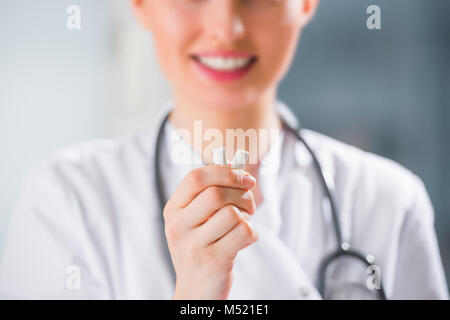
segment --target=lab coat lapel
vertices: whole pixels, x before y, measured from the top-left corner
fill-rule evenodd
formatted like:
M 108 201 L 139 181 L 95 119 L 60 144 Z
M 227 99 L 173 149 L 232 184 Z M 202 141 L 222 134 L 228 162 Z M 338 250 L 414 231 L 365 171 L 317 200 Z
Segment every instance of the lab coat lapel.
M 320 299 L 320 296 L 313 284 L 304 272 L 294 254 L 275 233 L 264 226 L 255 224 L 259 234 L 259 240 L 250 246 L 239 252 L 235 261 L 233 286 L 229 295 L 229 299 Z
M 275 153 L 271 158 L 277 162 L 277 170 L 259 177 L 260 185 L 265 199 L 258 208 L 254 216 L 249 217 L 258 232 L 259 238 L 257 242 L 239 252 L 235 262 L 233 286 L 228 299 L 321 299 L 315 287 L 302 268 L 297 257 L 280 236 L 280 232 L 283 221 L 280 210 L 281 206 L 279 202 L 281 198 L 280 189 L 277 185 L 280 171 L 278 169 L 283 160 L 282 156 L 285 142 L 282 134 L 275 148 L 271 148 L 269 152 Z
M 300 265 L 298 259 L 292 251 L 279 236 L 280 227 L 282 222 L 278 210 L 277 200 L 263 201 L 252 221 L 258 231 L 259 237 L 258 241 L 238 253 L 233 270 L 234 278 L 233 284 L 228 299 L 320 299 L 319 293 Z M 277 178 L 279 164 L 278 162 L 276 168 L 272 174 L 265 177 L 265 196 L 275 194 L 276 186 L 272 180 Z M 182 178 L 189 170 L 188 166 L 181 166 L 177 172 L 178 178 Z M 166 191 L 169 195 L 174 191 L 170 186 L 165 186 Z M 167 166 L 174 166 L 167 158 L 162 162 Z M 277 148 L 270 151 L 280 153 L 275 156 L 281 157 L 281 150 Z M 174 142 L 166 140 L 166 146 Z M 276 107 L 284 109 L 283 104 Z

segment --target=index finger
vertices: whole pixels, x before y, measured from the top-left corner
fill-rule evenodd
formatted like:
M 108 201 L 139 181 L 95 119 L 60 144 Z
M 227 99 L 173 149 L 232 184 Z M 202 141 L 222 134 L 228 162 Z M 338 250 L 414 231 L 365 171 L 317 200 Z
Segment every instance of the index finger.
M 247 172 L 243 170 L 230 168 L 225 166 L 217 165 L 209 165 L 190 171 L 182 181 L 169 201 L 174 206 L 180 208 L 187 206 L 197 195 L 210 186 L 217 186 L 241 189 L 250 189 L 256 185 L 256 179 Z

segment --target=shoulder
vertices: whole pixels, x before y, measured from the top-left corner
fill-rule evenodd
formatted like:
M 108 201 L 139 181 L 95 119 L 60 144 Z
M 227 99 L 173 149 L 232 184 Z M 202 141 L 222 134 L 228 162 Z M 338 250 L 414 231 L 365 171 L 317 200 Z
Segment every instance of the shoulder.
M 414 205 L 415 199 L 418 195 L 427 196 L 425 188 L 422 181 L 415 173 L 393 160 L 380 156 L 314 131 L 310 130 L 304 130 L 303 134 L 305 139 L 317 154 L 319 161 L 332 172 L 336 183 L 336 191 L 340 197 L 346 196 L 341 193 L 350 193 L 356 195 L 365 202 L 375 205 L 377 203 L 384 203 L 386 207 L 408 210 Z M 354 203 L 359 202 L 355 198 Z
M 129 135 L 112 139 L 98 139 L 70 144 L 47 155 L 32 168 L 24 184 L 24 188 L 29 188 L 45 190 L 48 192 L 61 192 L 73 187 L 88 187 L 88 184 L 96 184 L 98 186 L 111 180 L 115 177 L 119 178 L 135 170 L 145 170 L 147 171 L 152 162 L 152 148 L 151 133 L 147 130 L 141 130 Z M 54 188 L 57 184 L 60 188 Z
M 122 208 L 125 203 L 136 206 L 149 207 L 154 199 L 148 195 L 154 194 L 153 174 L 156 133 L 161 122 L 155 117 L 146 127 L 135 129 L 132 133 L 111 139 L 98 139 L 71 144 L 57 150 L 49 154 L 35 165 L 28 173 L 22 185 L 16 205 L 17 211 L 36 212 L 37 204 L 41 213 L 64 212 L 89 213 L 89 216 L 96 217 L 111 215 L 114 208 Z
M 418 178 L 415 174 L 405 167 L 397 162 L 382 156 L 369 152 L 357 147 L 338 140 L 323 134 L 310 130 L 304 130 L 304 136 L 308 143 L 323 157 L 330 158 L 336 166 L 345 168 L 351 171 L 359 171 L 366 169 L 370 171 L 381 175 L 380 178 L 389 178 L 389 180 L 397 180 L 401 181 L 408 180 L 412 182 Z

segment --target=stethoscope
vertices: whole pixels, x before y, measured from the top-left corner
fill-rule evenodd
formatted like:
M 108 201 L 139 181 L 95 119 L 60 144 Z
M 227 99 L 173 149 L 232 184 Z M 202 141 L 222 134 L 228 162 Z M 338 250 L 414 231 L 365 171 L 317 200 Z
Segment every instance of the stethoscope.
M 350 258 L 358 261 L 367 267 L 375 266 L 375 258 L 371 255 L 366 255 L 356 250 L 351 248 L 349 243 L 343 240 L 340 224 L 338 210 L 336 206 L 330 183 L 327 182 L 320 164 L 314 152 L 307 142 L 302 138 L 300 125 L 296 128 L 288 124 L 281 115 L 282 124 L 284 128 L 302 142 L 311 156 L 312 160 L 320 181 L 331 212 L 332 222 L 337 245 L 335 250 L 325 256 L 320 264 L 318 272 L 318 290 L 323 297 L 327 297 L 326 277 L 331 265 L 340 258 Z M 164 129 L 170 114 L 169 112 L 163 119 L 161 123 L 157 134 L 155 150 L 154 172 L 155 184 L 161 213 L 166 203 L 163 188 L 162 170 L 160 165 L 159 152 L 162 147 L 163 135 Z M 172 263 L 165 233 L 163 216 L 161 214 L 161 236 L 165 245 L 165 253 L 173 279 L 177 277 Z M 379 288 L 369 289 L 360 284 L 359 287 L 365 289 L 375 292 L 378 299 L 387 300 L 380 278 L 380 283 Z

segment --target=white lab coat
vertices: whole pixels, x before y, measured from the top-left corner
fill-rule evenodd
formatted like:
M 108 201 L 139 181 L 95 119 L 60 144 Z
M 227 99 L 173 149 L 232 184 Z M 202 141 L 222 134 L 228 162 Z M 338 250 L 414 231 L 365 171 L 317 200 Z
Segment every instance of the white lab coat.
M 153 173 L 154 145 L 159 119 L 154 126 L 124 139 L 94 141 L 71 146 L 51 155 L 33 171 L 25 185 L 14 213 L 0 266 L 0 298 L 123 299 L 171 299 L 174 291 L 161 236 L 161 215 L 156 194 Z M 331 177 L 335 187 L 335 196 L 340 212 L 344 238 L 356 249 L 375 256 L 387 296 L 396 299 L 448 299 L 448 293 L 433 225 L 434 221 L 433 209 L 424 186 L 418 177 L 394 162 L 348 145 L 313 131 L 304 130 L 304 136 L 316 153 L 327 177 Z M 309 155 L 302 144 L 285 132 L 279 148 L 272 148 L 280 162 L 274 173 L 262 176 L 259 180 L 265 199 L 251 219 L 259 232 L 259 241 L 238 253 L 233 271 L 234 280 L 229 299 L 321 299 L 316 289 L 319 263 L 324 256 L 336 247 L 331 221 L 322 210 L 323 194 Z M 162 159 L 165 193 L 170 195 L 187 172 L 197 165 L 176 165 L 170 161 L 168 148 L 172 142 L 167 131 L 173 130 L 169 124 L 166 130 Z M 276 105 L 288 121 L 295 120 L 282 103 Z M 358 263 L 352 263 L 341 276 L 351 278 Z

